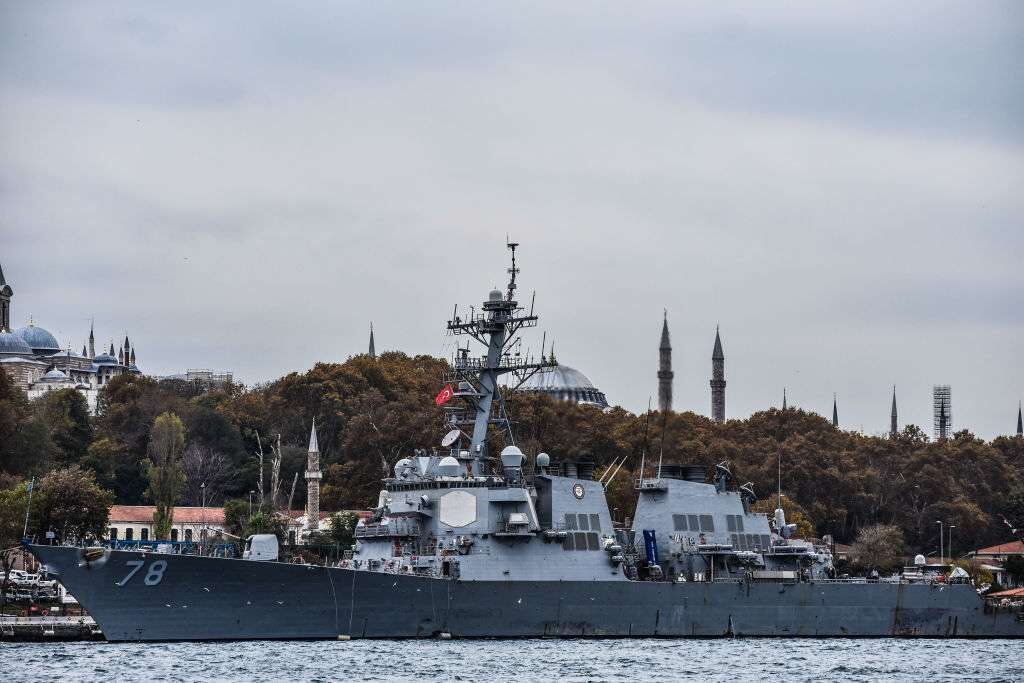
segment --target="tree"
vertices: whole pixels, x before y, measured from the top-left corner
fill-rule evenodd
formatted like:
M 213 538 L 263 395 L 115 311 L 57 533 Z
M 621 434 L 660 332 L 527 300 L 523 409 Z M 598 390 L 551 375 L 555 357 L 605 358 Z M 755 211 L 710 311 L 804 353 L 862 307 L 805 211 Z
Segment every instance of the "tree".
M 172 413 L 163 413 L 156 418 L 152 428 L 147 469 L 149 484 L 147 494 L 156 506 L 154 517 L 154 534 L 157 539 L 164 540 L 169 538 L 173 519 L 173 512 L 185 482 L 185 478 L 179 460 L 184 444 L 184 427 L 182 421 Z
M 850 552 L 853 565 L 861 569 L 876 569 L 880 571 L 887 571 L 901 565 L 905 544 L 902 532 L 898 527 L 891 525 L 876 524 L 862 528 L 858 533 Z
M 82 470 L 77 464 L 67 468 L 54 470 L 38 481 L 38 488 L 33 497 L 29 534 L 50 531 L 54 532 L 58 541 L 68 543 L 102 538 L 105 534 L 110 507 L 114 502 L 113 494 L 98 485 L 92 471 Z
M 0 605 L 5 604 L 7 592 L 9 588 L 9 577 L 19 550 L 18 543 L 23 531 L 24 517 L 28 496 L 27 485 L 23 483 L 13 488 L 0 490 Z
M 337 512 L 330 516 L 330 524 L 327 536 L 331 542 L 340 546 L 346 549 L 352 546 L 355 541 L 354 533 L 359 520 L 358 515 L 350 511 Z
M 1018 555 L 1010 555 L 1003 564 L 1004 568 L 1012 579 L 1015 585 L 1021 585 L 1024 581 L 1024 556 Z
M 201 443 L 190 442 L 181 457 L 181 465 L 185 478 L 184 494 L 183 498 L 185 503 L 191 505 L 200 505 L 203 501 L 203 490 L 201 486 L 205 483 L 205 504 L 216 507 L 222 498 L 226 485 L 232 478 L 232 470 L 227 458 L 222 454 Z
M 57 390 L 49 393 L 42 399 L 41 414 L 43 420 L 49 429 L 50 437 L 59 452 L 59 463 L 64 466 L 80 462 L 86 454 L 93 437 L 93 433 L 88 404 L 81 392 L 71 388 Z

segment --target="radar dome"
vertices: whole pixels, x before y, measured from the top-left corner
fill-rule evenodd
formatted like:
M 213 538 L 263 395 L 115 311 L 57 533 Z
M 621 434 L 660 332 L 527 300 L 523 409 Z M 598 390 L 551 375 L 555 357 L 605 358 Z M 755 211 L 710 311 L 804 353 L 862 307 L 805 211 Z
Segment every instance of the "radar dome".
M 927 563 L 925 556 L 921 554 L 917 554 L 914 559 L 914 566 L 925 566 Z
M 517 446 L 507 446 L 502 450 L 501 455 L 502 466 L 505 468 L 520 467 L 523 461 L 523 453 Z
M 497 289 L 493 289 L 489 294 L 489 301 L 495 302 L 502 301 L 503 295 L 501 291 Z
M 550 466 L 550 458 L 549 454 L 543 452 L 538 454 L 536 460 L 536 465 L 539 467 L 546 467 Z
M 451 456 L 446 456 L 440 460 L 437 466 L 438 473 L 442 476 L 453 477 L 458 475 L 461 468 L 457 459 Z

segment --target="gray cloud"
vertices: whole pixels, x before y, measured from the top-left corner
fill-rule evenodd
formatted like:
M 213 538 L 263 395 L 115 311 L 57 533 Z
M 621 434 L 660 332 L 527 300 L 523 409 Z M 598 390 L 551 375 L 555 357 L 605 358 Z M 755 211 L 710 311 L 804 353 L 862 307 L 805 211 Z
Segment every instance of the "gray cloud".
M 987 436 L 1008 431 L 1024 381 L 1017 359 L 1022 335 L 1022 178 L 1021 11 L 1016 3 L 883 4 L 752 6 L 722 10 L 717 4 L 592 7 L 590 13 L 540 4 L 408 7 L 402 4 L 295 6 L 267 4 L 149 6 L 13 3 L 0 7 L 0 146 L 0 261 L 16 290 L 13 310 L 80 344 L 94 315 L 101 335 L 133 334 L 145 370 L 161 374 L 196 366 L 231 368 L 250 383 L 360 352 L 372 318 L 380 347 L 441 354 L 448 346 L 440 326 L 452 303 L 473 304 L 504 275 L 506 231 L 522 242 L 523 286 L 536 289 L 543 326 L 557 339 L 560 359 L 585 371 L 613 400 L 640 411 L 653 391 L 661 306 L 668 306 L 676 351 L 678 407 L 707 413 L 709 363 L 715 323 L 721 323 L 727 358 L 728 414 L 738 417 L 779 401 L 783 384 L 798 404 L 824 413 L 838 391 L 843 425 L 877 432 L 887 425 L 888 393 L 896 383 L 905 419 L 927 423 L 931 383 L 953 383 L 956 422 Z

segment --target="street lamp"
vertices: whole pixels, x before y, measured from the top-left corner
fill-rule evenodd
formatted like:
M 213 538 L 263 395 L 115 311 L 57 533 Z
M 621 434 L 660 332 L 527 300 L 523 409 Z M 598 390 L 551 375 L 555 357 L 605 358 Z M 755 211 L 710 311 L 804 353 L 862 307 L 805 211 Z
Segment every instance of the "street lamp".
M 952 545 L 952 530 L 957 527 L 951 523 L 948 527 L 948 542 L 946 548 L 950 553 L 950 559 L 952 563 L 954 555 Z
M 943 535 L 944 537 L 943 522 L 940 520 L 936 520 L 936 522 L 940 527 L 940 550 L 939 548 L 940 556 L 940 566 L 945 563 L 943 561 L 944 556 L 943 547 Z
M 201 488 L 202 510 L 202 527 L 200 537 L 200 554 L 205 555 L 206 525 L 206 521 L 205 508 L 206 504 L 205 493 L 205 482 L 202 482 L 200 488 Z

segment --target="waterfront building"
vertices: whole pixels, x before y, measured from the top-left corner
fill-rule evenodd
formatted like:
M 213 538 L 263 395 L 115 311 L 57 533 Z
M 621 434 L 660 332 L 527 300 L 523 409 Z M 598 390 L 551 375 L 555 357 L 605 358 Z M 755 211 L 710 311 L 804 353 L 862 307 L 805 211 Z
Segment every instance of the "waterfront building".
M 196 384 L 207 390 L 212 389 L 222 388 L 227 385 L 233 383 L 233 371 L 218 371 L 207 369 L 189 369 L 182 373 L 160 377 L 160 379 L 171 379 L 180 380 Z
M 170 541 L 199 542 L 226 530 L 224 508 L 208 507 L 178 506 L 174 508 Z M 155 506 L 113 505 L 109 510 L 108 537 L 109 541 L 144 541 L 155 540 L 154 531 L 154 522 Z
M 712 377 L 710 381 L 711 391 L 711 403 L 712 419 L 716 422 L 725 422 L 725 394 L 726 382 L 724 372 L 724 354 L 717 325 L 712 357 Z
M 667 323 L 667 309 L 664 313 L 659 352 L 659 369 L 657 374 L 658 382 L 658 404 L 660 412 L 667 412 L 672 410 L 673 389 L 672 350 Z

